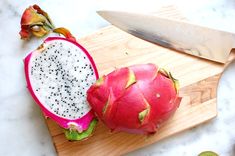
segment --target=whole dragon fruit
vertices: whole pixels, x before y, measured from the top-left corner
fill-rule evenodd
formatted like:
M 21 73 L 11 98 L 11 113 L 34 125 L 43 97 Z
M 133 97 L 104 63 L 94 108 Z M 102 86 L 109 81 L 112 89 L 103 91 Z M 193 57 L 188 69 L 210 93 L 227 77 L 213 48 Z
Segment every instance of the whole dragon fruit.
M 98 73 L 96 67 L 91 57 L 83 47 L 73 40 L 60 37 L 51 37 L 46 39 L 42 45 L 37 49 L 29 54 L 25 59 L 25 71 L 27 86 L 33 98 L 40 107 L 46 116 L 52 119 L 59 124 L 62 128 L 67 129 L 65 132 L 66 136 L 69 140 L 81 140 L 90 136 L 96 124 L 97 120 L 86 100 L 86 92 L 91 85 L 98 79 Z
M 92 85 L 87 92 L 87 99 L 89 103 L 98 116 L 111 130 L 123 131 L 140 134 L 150 134 L 155 133 L 160 124 L 168 119 L 176 110 L 179 106 L 181 99 L 178 95 L 178 81 L 172 77 L 172 74 L 163 69 L 160 69 L 153 64 L 143 64 L 141 65 L 136 65 L 115 70 L 106 76 L 100 77 L 95 84 Z

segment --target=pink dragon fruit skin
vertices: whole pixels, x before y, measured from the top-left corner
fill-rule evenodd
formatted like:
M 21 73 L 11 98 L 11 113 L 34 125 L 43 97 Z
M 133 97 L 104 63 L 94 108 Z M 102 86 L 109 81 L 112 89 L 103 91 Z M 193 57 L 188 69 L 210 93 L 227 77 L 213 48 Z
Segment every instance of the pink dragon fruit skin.
M 124 131 L 129 133 L 146 134 L 151 134 L 155 133 L 160 125 L 171 117 L 179 106 L 181 99 L 178 95 L 178 81 L 172 77 L 172 74 L 160 68 L 153 64 L 142 64 L 140 65 L 135 65 L 128 67 L 124 67 L 116 70 L 100 78 L 96 83 L 91 86 L 87 92 L 87 99 L 89 103 L 98 116 L 105 124 L 108 127 L 113 131 Z
M 95 116 L 92 110 L 91 110 L 83 116 L 80 118 L 75 119 L 71 119 L 57 115 L 57 114 L 45 107 L 45 106 L 40 100 L 35 93 L 34 89 L 33 89 L 30 77 L 30 70 L 32 58 L 34 58 L 34 55 L 37 55 L 37 53 L 40 53 L 40 48 L 36 50 L 27 55 L 24 61 L 25 67 L 25 75 L 28 89 L 36 103 L 39 105 L 45 116 L 50 118 L 56 122 L 60 126 L 65 129 L 69 129 L 71 128 L 75 129 L 79 132 L 82 132 L 88 129 L 89 126 L 93 119 L 95 119 Z M 60 37 L 48 37 L 44 42 L 44 44 L 50 43 L 53 41 L 63 41 L 71 43 L 75 45 L 80 49 L 81 49 L 86 56 L 89 60 L 94 72 L 95 79 L 98 79 L 98 72 L 94 62 L 92 58 L 89 54 L 86 49 L 81 46 L 81 45 L 74 41 L 72 41 L 68 39 Z

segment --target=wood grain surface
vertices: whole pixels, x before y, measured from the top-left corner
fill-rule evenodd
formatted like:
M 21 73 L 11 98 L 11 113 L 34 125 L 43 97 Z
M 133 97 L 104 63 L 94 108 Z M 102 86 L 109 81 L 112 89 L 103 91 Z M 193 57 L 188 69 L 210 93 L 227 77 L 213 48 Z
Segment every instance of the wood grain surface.
M 46 120 L 50 133 L 59 156 L 86 155 L 86 156 L 93 155 L 109 156 L 110 155 L 121 155 L 139 148 L 143 147 L 180 132 L 205 122 L 215 117 L 217 113 L 216 106 L 216 91 L 218 82 L 225 65 L 209 61 L 178 52 L 165 48 L 156 45 L 142 40 L 132 36 L 112 26 L 109 26 L 79 40 L 80 45 L 81 44 L 89 51 L 97 65 L 100 75 L 106 74 L 115 69 L 121 67 L 135 64 L 148 63 L 153 63 L 170 71 L 180 82 L 180 94 L 183 98 L 180 106 L 173 117 L 162 126 L 155 135 L 147 136 L 129 134 L 120 132 L 118 133 L 111 133 L 100 121 L 92 137 L 85 141 L 79 142 L 70 142 L 65 139 L 63 132 L 54 122 L 49 119 Z

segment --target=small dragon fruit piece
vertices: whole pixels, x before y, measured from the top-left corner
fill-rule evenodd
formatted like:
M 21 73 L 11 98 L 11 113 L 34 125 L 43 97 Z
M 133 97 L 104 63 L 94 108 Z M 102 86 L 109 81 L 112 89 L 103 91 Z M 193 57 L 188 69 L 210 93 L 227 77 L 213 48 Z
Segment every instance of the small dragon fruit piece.
M 42 37 L 46 35 L 52 30 L 54 29 L 54 26 L 51 21 L 47 13 L 41 9 L 38 5 L 32 5 L 34 6 L 29 6 L 24 12 L 21 19 L 21 29 L 20 33 L 21 39 L 28 39 L 33 35 L 37 37 Z
M 76 42 L 76 38 L 71 34 L 69 30 L 63 27 L 58 27 L 60 28 L 56 28 L 52 31 L 59 34 L 61 34 L 66 38 L 72 41 Z
M 179 106 L 181 99 L 178 95 L 178 81 L 172 77 L 172 74 L 163 69 L 160 69 L 153 64 L 143 64 L 141 65 L 136 65 L 115 70 L 107 75 L 100 78 L 96 83 L 91 86 L 87 92 L 87 99 L 92 108 L 98 116 L 111 130 L 122 131 L 141 134 L 150 134 L 155 133 L 160 124 L 170 118 Z
M 28 89 L 36 102 L 40 107 L 46 116 L 52 119 L 65 129 L 65 135 L 70 140 L 79 140 L 84 139 L 91 135 L 97 121 L 86 99 L 86 92 L 91 85 L 98 79 L 98 73 L 94 61 L 86 50 L 76 42 L 60 37 L 51 37 L 46 39 L 42 45 L 36 50 L 30 53 L 25 59 L 25 72 Z

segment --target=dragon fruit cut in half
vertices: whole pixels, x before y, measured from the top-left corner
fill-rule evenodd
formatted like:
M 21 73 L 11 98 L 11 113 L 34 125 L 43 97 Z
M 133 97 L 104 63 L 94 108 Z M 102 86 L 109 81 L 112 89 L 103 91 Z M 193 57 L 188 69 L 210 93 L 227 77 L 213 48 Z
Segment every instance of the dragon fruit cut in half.
M 86 92 L 91 85 L 98 79 L 98 73 L 94 61 L 87 51 L 80 45 L 76 42 L 71 40 L 60 37 L 48 37 L 41 46 L 27 56 L 24 61 L 25 65 L 25 72 L 28 89 L 36 103 L 39 105 L 45 116 L 50 118 L 56 122 L 61 127 L 65 129 L 65 135 L 68 140 L 82 140 L 90 136 L 97 122 L 97 121 L 86 99 Z

